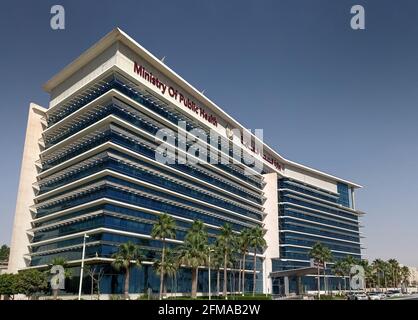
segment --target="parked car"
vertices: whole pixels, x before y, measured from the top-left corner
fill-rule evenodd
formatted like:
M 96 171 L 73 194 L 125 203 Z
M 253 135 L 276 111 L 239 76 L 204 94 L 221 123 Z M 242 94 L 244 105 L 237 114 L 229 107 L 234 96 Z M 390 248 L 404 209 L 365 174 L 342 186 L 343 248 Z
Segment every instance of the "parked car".
M 355 294 L 355 300 L 369 300 L 369 297 L 363 292 Z
M 401 294 L 400 290 L 390 290 L 388 291 L 387 291 L 386 295 L 388 295 L 386 296 L 390 298 L 394 297 L 398 297 L 402 296 L 402 292 Z
M 347 296 L 347 300 L 367 300 L 369 299 L 367 295 L 363 292 L 352 292 L 354 293 L 349 293 Z
M 380 293 L 376 292 L 371 292 L 367 294 L 369 295 L 368 296 L 369 300 L 380 300 L 382 299 Z

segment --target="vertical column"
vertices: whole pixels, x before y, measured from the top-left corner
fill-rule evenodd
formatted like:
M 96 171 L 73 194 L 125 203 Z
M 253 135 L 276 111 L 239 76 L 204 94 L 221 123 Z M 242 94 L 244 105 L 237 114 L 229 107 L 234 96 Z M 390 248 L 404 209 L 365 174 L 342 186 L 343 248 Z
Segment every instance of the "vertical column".
M 263 293 L 272 293 L 272 281 L 269 276 L 272 271 L 272 258 L 279 258 L 279 236 L 278 213 L 278 189 L 277 187 L 278 177 L 276 173 L 264 174 L 264 181 L 266 184 L 263 190 L 264 191 L 264 195 L 267 199 L 264 204 L 265 217 L 263 221 L 266 230 L 265 239 L 267 243 L 267 248 L 265 251 L 265 270 L 263 270 L 263 275 L 264 279 L 262 283 L 267 284 L 263 288 Z
M 297 294 L 300 295 L 304 294 L 303 290 L 302 281 L 302 276 L 297 276 L 297 284 L 298 290 Z
M 284 278 L 284 292 L 285 296 L 289 296 L 289 278 L 290 277 L 286 276 Z
M 355 200 L 355 196 L 354 187 L 349 188 L 351 189 L 351 195 L 352 209 L 356 210 Z
M 34 204 L 34 191 L 31 185 L 36 182 L 37 170 L 34 162 L 39 159 L 40 147 L 38 143 L 43 131 L 41 120 L 45 113 L 46 109 L 31 102 L 29 111 L 24 148 L 21 166 L 19 185 L 17 195 L 13 229 L 11 243 L 10 257 L 9 259 L 8 272 L 15 273 L 20 269 L 27 267 L 30 261 L 27 255 L 29 252 L 29 236 L 28 231 L 31 227 L 32 216 L 29 207 Z

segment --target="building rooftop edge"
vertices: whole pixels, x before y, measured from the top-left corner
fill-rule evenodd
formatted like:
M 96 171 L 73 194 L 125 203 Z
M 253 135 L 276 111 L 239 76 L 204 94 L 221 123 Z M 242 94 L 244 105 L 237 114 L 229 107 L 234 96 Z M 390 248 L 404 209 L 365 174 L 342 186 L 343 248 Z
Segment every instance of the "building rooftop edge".
M 168 73 L 167 76 L 171 77 L 175 82 L 179 83 L 186 89 L 212 107 L 227 120 L 243 130 L 248 130 L 236 120 L 224 111 L 212 101 L 165 64 L 118 27 L 107 34 L 85 51 L 77 58 L 72 62 L 66 66 L 43 85 L 43 89 L 49 93 L 66 79 L 76 72 L 91 61 L 95 57 L 101 53 L 114 43 L 120 41 L 128 46 L 153 65 L 162 71 Z M 362 186 L 353 182 L 339 178 L 330 174 L 308 167 L 285 158 L 265 143 L 262 143 L 267 149 L 270 152 L 284 163 L 303 170 L 309 171 L 329 179 L 348 184 L 350 186 L 356 188 L 362 188 Z M 253 138 L 258 140 L 259 139 L 252 134 Z

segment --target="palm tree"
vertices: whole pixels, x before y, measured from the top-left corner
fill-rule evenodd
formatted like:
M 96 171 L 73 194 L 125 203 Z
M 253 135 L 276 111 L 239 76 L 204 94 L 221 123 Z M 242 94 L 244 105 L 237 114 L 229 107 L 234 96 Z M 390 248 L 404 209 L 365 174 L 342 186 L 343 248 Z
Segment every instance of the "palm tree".
M 164 266 L 162 260 L 156 260 L 154 263 L 154 267 L 156 271 L 157 274 L 161 275 L 162 271 L 163 272 L 168 276 L 171 278 L 171 291 L 173 294 L 174 284 L 174 280 L 176 276 L 178 268 L 178 265 L 175 251 L 169 249 L 165 249 L 165 255 Z M 166 284 L 165 286 L 166 281 L 164 281 L 162 292 L 166 292 Z
M 326 277 L 326 263 L 328 262 L 332 262 L 333 260 L 333 256 L 331 250 L 327 247 L 325 245 L 323 250 L 322 257 L 322 261 L 324 266 L 323 270 L 324 284 L 326 284 L 326 287 L 325 287 L 329 295 L 329 291 L 328 280 Z
M 173 290 L 176 296 L 177 294 L 177 287 L 175 286 L 177 274 L 179 266 L 177 260 L 176 252 L 174 251 L 166 251 L 166 256 L 167 260 L 164 269 L 166 274 L 170 277 L 172 281 L 171 288 L 171 294 L 173 294 Z
M 350 292 L 351 292 L 351 267 L 357 264 L 358 263 L 356 259 L 352 256 L 350 255 L 346 255 L 343 259 L 343 263 L 344 263 L 346 267 L 345 272 L 346 270 L 346 276 L 348 276 Z
M 217 296 L 220 296 L 220 270 L 223 264 L 223 255 L 219 246 L 217 242 L 215 242 L 215 244 L 213 247 L 213 252 L 211 255 L 211 264 L 217 271 L 217 281 L 216 279 L 217 285 Z
M 318 301 L 320 298 L 320 267 L 322 255 L 322 250 L 323 248 L 321 244 L 319 243 L 315 243 L 315 244 L 312 248 L 309 253 L 310 259 L 311 257 L 314 261 L 316 265 L 317 269 L 317 287 L 318 293 L 317 291 Z
M 236 251 L 236 249 L 230 257 L 228 263 L 229 268 L 230 266 L 231 271 L 229 275 L 229 280 L 230 292 L 233 294 L 231 295 L 235 295 L 235 292 L 237 292 L 236 283 L 235 278 L 236 280 L 236 273 L 238 256 Z M 237 240 L 235 235 L 235 242 Z
M 252 228 L 249 233 L 250 234 L 249 239 L 249 246 L 253 249 L 254 253 L 253 260 L 253 296 L 255 296 L 256 288 L 256 262 L 257 250 L 260 249 L 264 251 L 264 249 L 267 245 L 267 244 L 264 238 L 265 231 L 259 226 L 255 226 L 257 227 Z
M 363 266 L 365 278 L 364 288 L 367 288 L 368 284 L 370 289 L 371 288 L 371 284 L 373 280 L 372 273 L 372 268 L 367 259 L 363 259 L 359 261 L 359 265 Z
M 391 280 L 392 285 L 397 288 L 398 286 L 399 275 L 400 267 L 399 262 L 395 259 L 389 259 L 387 262 L 390 270 Z
M 409 285 L 409 279 L 411 275 L 411 273 L 410 269 L 406 266 L 402 266 L 400 270 L 400 273 L 402 281 L 405 285 L 407 288 Z
M 245 274 L 246 256 L 248 252 L 250 237 L 250 229 L 245 229 L 245 230 L 241 232 L 238 238 L 238 240 L 239 250 L 242 255 L 242 268 L 240 268 L 241 282 L 240 286 L 241 286 L 243 296 L 245 293 Z
M 382 264 L 383 261 L 380 259 L 375 259 L 372 263 L 372 266 L 373 272 L 376 274 L 377 286 L 379 290 L 381 285 L 380 281 L 380 277 L 382 272 L 381 268 Z
M 391 273 L 391 268 L 388 262 L 384 261 L 383 260 L 382 269 L 384 273 L 384 281 L 386 292 L 388 289 L 388 283 L 390 279 Z
M 341 278 L 345 278 L 344 277 L 346 273 L 346 267 L 343 260 L 337 260 L 332 267 L 333 271 L 333 272 L 336 276 L 340 278 L 340 280 L 338 284 L 340 295 L 341 293 Z
M 377 277 L 378 287 L 380 288 L 381 283 L 380 282 L 380 276 L 383 275 L 384 285 L 386 288 L 387 291 L 387 278 L 389 271 L 388 264 L 384 261 L 380 259 L 375 259 L 372 264 L 373 268 L 376 272 L 377 273 Z
M 130 299 L 129 298 L 129 290 L 130 270 L 131 266 L 140 266 L 141 264 L 142 257 L 139 246 L 129 241 L 129 242 L 121 244 L 119 247 L 118 252 L 112 255 L 113 260 L 112 265 L 117 271 L 122 269 L 125 270 L 124 289 L 124 295 L 126 300 Z
M 332 261 L 332 254 L 329 248 L 325 246 L 321 243 L 317 241 L 312 248 L 309 253 L 309 256 L 314 259 L 315 264 L 316 262 L 317 268 L 318 280 L 317 284 L 318 290 L 318 299 L 320 299 L 320 266 L 323 265 L 323 266 L 324 288 L 325 286 L 326 270 L 325 266 L 326 262 L 328 262 Z
M 175 220 L 170 216 L 166 214 L 160 215 L 158 221 L 154 225 L 152 229 L 151 234 L 152 238 L 157 239 L 161 239 L 162 243 L 161 267 L 160 278 L 160 286 L 159 299 L 162 299 L 163 286 L 164 280 L 164 270 L 165 264 L 164 264 L 166 245 L 166 238 L 175 238 L 176 234 L 175 229 Z
M 224 273 L 223 281 L 223 295 L 227 300 L 227 270 L 229 263 L 230 258 L 234 249 L 236 242 L 236 237 L 234 233 L 230 224 L 226 223 L 221 229 L 220 233 L 216 241 L 218 247 L 223 256 L 223 275 Z
M 187 233 L 185 238 L 183 244 L 179 250 L 179 263 L 186 265 L 192 269 L 192 298 L 196 298 L 197 292 L 198 270 L 199 266 L 205 265 L 207 260 L 207 247 L 208 235 L 205 226 L 202 221 L 198 220 L 193 222 L 191 227 Z

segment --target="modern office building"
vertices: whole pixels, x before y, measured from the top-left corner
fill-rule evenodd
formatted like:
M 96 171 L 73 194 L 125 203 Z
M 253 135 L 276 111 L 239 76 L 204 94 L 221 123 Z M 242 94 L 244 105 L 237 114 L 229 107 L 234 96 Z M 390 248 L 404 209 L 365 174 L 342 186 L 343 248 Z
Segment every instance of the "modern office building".
M 159 279 L 153 268 L 153 262 L 160 253 L 162 244 L 150 236 L 153 224 L 161 213 L 167 213 L 175 219 L 177 229 L 176 238 L 167 240 L 170 247 L 179 246 L 193 221 L 200 220 L 206 225 L 211 242 L 219 232 L 220 227 L 228 222 L 236 233 L 260 225 L 266 230 L 267 249 L 257 253 L 257 287 L 260 292 L 297 292 L 316 289 L 315 272 L 311 265 L 308 252 L 317 241 L 329 246 L 336 258 L 350 255 L 361 258 L 359 218 L 363 214 L 356 209 L 354 194 L 359 185 L 285 159 L 253 134 L 244 139 L 236 132 L 248 134 L 248 130 L 157 58 L 119 29 L 115 29 L 48 81 L 44 88 L 51 96 L 49 107 L 30 106 L 17 200 L 9 266 L 10 273 L 27 268 L 47 268 L 55 257 L 64 257 L 74 275 L 65 288 L 69 292 L 77 292 L 84 234 L 88 234 L 85 259 L 87 265 L 102 266 L 105 272 L 101 285 L 101 293 L 121 293 L 123 285 L 123 275 L 112 269 L 110 263 L 120 244 L 131 240 L 142 248 L 145 260 L 141 268 L 133 268 L 130 281 L 131 292 L 159 291 Z M 177 275 L 175 289 L 167 284 L 167 291 L 190 292 L 191 272 L 183 267 Z M 199 274 L 198 292 L 208 292 L 208 271 L 203 265 Z M 247 290 L 251 290 L 253 278 L 253 259 L 249 256 L 245 268 Z M 228 290 L 235 292 L 237 288 L 236 264 L 229 269 Z M 161 158 L 172 160 L 170 152 L 159 147 L 171 145 L 177 156 L 189 160 L 161 162 Z M 206 159 L 221 155 L 225 161 L 198 162 L 202 157 Z M 203 139 L 201 133 L 217 135 L 217 140 Z M 209 150 L 207 155 L 196 149 L 196 144 Z M 212 272 L 212 286 L 216 287 L 216 271 Z M 234 150 L 242 150 L 242 157 L 237 158 Z M 333 286 L 332 276 L 329 272 L 329 286 Z M 178 136 L 187 136 L 185 144 Z M 161 128 L 168 134 L 161 138 Z

